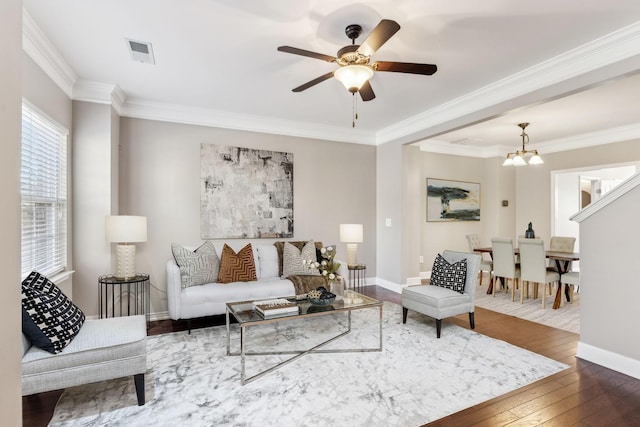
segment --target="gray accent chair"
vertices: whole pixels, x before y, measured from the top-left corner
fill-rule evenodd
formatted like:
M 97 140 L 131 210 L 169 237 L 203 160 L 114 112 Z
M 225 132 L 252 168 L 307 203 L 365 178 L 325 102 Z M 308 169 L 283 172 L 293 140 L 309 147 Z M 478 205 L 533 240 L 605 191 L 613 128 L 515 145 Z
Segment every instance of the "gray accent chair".
M 466 258 L 467 266 L 464 294 L 450 289 L 438 286 L 426 285 L 411 286 L 403 288 L 402 293 L 403 323 L 406 323 L 407 315 L 409 309 L 436 319 L 436 327 L 437 339 L 441 336 L 442 319 L 468 312 L 471 330 L 475 328 L 474 314 L 475 300 L 475 294 L 481 262 L 481 256 L 477 254 L 445 250 L 441 256 L 450 263 L 454 263 Z
M 22 381 L 22 396 L 28 395 L 133 375 L 138 405 L 145 405 L 144 375 L 146 370 L 146 318 L 142 315 L 136 316 L 86 320 L 77 336 L 59 354 L 53 354 L 32 345 L 23 334 Z

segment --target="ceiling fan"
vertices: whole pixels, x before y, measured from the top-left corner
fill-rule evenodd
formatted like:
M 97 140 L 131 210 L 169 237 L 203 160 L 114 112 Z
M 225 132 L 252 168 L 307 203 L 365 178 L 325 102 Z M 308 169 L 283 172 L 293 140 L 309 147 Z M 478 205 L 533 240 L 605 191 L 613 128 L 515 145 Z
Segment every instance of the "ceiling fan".
M 338 64 L 340 68 L 312 80 L 293 89 L 293 92 L 301 92 L 330 78 L 334 77 L 342 83 L 351 94 L 359 93 L 363 101 L 369 101 L 375 99 L 375 94 L 369 82 L 375 71 L 395 72 L 426 75 L 433 75 L 437 70 L 437 66 L 433 64 L 426 64 L 399 62 L 377 61 L 371 62 L 371 56 L 401 28 L 396 21 L 384 19 L 371 32 L 361 45 L 355 45 L 355 39 L 359 37 L 362 31 L 362 27 L 356 24 L 348 25 L 345 30 L 347 36 L 353 43 L 338 50 L 336 57 L 288 46 L 279 46 L 277 51 L 304 56 Z

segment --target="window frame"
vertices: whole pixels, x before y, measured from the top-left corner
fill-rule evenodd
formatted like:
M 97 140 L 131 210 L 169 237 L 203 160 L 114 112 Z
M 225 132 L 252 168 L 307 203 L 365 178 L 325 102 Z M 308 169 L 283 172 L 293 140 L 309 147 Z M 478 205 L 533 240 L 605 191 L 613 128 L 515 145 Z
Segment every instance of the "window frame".
M 64 272 L 68 269 L 69 205 L 69 187 L 68 130 L 28 101 L 23 98 L 22 107 L 21 156 L 20 175 L 21 229 L 21 276 L 25 277 L 34 270 L 48 277 Z

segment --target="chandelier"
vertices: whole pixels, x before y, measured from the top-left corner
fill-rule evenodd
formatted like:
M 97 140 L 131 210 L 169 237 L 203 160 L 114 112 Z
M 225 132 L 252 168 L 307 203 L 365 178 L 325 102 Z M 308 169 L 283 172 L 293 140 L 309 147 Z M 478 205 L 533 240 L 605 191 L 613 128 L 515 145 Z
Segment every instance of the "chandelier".
M 535 165 L 544 163 L 536 150 L 526 150 L 525 146 L 529 141 L 529 136 L 525 133 L 525 129 L 530 123 L 521 123 L 517 125 L 522 129 L 522 149 L 514 152 L 508 153 L 502 166 L 523 166 L 528 164 Z M 528 158 L 528 163 L 526 159 L 526 158 Z

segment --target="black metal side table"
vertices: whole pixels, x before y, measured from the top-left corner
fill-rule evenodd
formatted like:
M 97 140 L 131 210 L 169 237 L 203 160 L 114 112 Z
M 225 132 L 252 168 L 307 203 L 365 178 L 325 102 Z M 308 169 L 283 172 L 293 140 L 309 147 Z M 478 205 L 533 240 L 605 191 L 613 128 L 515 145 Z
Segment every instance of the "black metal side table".
M 138 274 L 131 278 L 121 279 L 111 275 L 104 275 L 99 277 L 99 318 L 144 314 L 148 325 L 150 312 L 150 280 L 148 274 Z
M 348 269 L 349 281 L 348 285 L 350 289 L 354 289 L 359 291 L 365 285 L 366 271 L 366 265 L 362 264 L 358 264 L 356 265 L 348 265 L 347 267 Z

